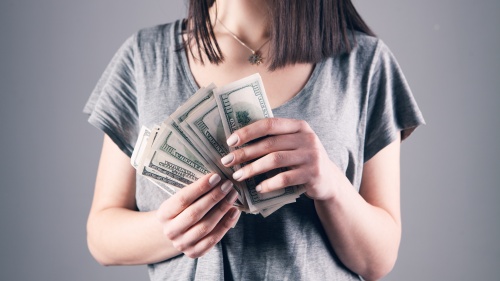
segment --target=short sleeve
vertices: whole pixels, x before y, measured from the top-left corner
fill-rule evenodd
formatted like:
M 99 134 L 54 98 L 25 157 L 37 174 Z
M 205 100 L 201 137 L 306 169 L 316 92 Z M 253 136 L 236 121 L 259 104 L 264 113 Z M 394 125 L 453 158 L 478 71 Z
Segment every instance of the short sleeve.
M 136 82 L 134 70 L 134 49 L 135 35 L 126 40 L 111 60 L 90 96 L 84 108 L 83 112 L 89 115 L 88 122 L 105 133 L 117 144 L 120 149 L 130 157 L 132 153 L 134 144 L 139 130 L 136 90 Z
M 365 136 L 364 159 L 365 163 L 382 149 L 396 139 L 397 134 L 401 133 L 401 139 L 405 140 L 419 125 L 426 124 L 405 78 L 395 58 L 388 48 L 383 42 L 379 40 L 371 67 L 368 88 L 368 95 L 367 118 Z

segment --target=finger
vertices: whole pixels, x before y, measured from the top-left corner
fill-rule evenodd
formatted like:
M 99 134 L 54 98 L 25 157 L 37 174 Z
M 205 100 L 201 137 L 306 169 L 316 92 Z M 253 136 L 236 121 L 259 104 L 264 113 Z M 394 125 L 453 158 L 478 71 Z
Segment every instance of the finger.
M 217 225 L 212 232 L 207 235 L 192 247 L 184 252 L 188 257 L 193 258 L 197 258 L 202 256 L 215 246 L 224 236 L 237 222 L 240 216 L 241 212 L 236 208 L 232 208 L 220 221 Z
M 279 168 L 297 166 L 303 163 L 307 159 L 307 155 L 298 151 L 277 151 L 269 154 L 257 160 L 246 165 L 237 171 L 232 175 L 234 180 L 241 181 L 269 171 Z
M 257 192 L 261 193 L 265 193 L 291 186 L 295 186 L 304 184 L 308 182 L 310 177 L 308 171 L 304 169 L 297 169 L 293 170 L 288 170 L 280 173 L 270 178 L 263 181 L 255 188 Z
M 219 188 L 215 188 L 200 198 L 170 221 L 164 226 L 164 234 L 171 240 L 176 238 L 180 235 L 184 233 L 190 228 L 197 223 L 218 203 L 232 190 L 233 185 L 231 181 L 227 180 Z
M 253 140 L 270 135 L 274 135 L 291 134 L 299 132 L 310 132 L 311 129 L 306 121 L 300 120 L 281 118 L 268 118 L 259 120 L 240 129 L 234 132 L 227 140 L 227 144 L 231 147 L 240 146 Z
M 240 148 L 225 156 L 221 159 L 221 163 L 226 166 L 231 166 L 236 165 L 242 163 L 248 162 L 275 151 L 292 150 L 297 148 L 298 144 L 301 143 L 301 138 L 302 134 L 286 134 L 288 135 L 270 136 L 266 137 L 256 142 Z
M 183 188 L 167 200 L 163 202 L 159 209 L 157 213 L 160 221 L 164 221 L 173 218 L 183 211 L 201 196 L 206 193 L 214 187 L 220 182 L 221 178 L 218 174 L 208 174 L 201 178 L 197 181 Z
M 173 244 L 179 251 L 183 252 L 190 247 L 191 247 L 207 235 L 212 232 L 217 225 L 225 214 L 230 210 L 234 203 L 237 198 L 237 191 L 232 191 L 222 200 L 203 217 L 200 221 L 189 229 L 180 237 Z

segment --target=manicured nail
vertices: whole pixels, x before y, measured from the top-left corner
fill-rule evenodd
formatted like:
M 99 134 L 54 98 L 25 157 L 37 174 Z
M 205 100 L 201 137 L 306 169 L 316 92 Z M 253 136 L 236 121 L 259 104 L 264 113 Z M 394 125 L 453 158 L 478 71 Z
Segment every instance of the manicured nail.
M 237 143 L 239 139 L 238 136 L 233 134 L 233 135 L 230 136 L 227 140 L 228 147 L 229 146 L 233 146 Z
M 256 191 L 259 192 L 262 190 L 262 186 L 261 185 L 257 185 L 255 188 Z
M 243 176 L 243 172 L 241 169 L 237 171 L 233 174 L 233 179 L 237 180 L 241 178 Z
M 222 192 L 227 194 L 232 189 L 233 183 L 230 181 L 228 180 L 224 182 L 221 187 Z
M 229 195 L 227 198 L 227 202 L 231 204 L 233 204 L 236 200 L 238 196 L 238 194 L 235 190 L 233 193 L 234 194 Z
M 212 187 L 216 186 L 218 182 L 222 179 L 221 178 L 218 174 L 213 174 L 209 179 L 209 185 Z
M 235 207 L 232 211 L 232 213 L 230 215 L 231 218 L 233 219 L 237 217 L 240 213 L 241 212 L 237 209 Z
M 230 163 L 234 160 L 234 154 L 230 153 L 231 154 L 228 154 L 221 159 L 221 163 L 224 165 L 226 165 Z

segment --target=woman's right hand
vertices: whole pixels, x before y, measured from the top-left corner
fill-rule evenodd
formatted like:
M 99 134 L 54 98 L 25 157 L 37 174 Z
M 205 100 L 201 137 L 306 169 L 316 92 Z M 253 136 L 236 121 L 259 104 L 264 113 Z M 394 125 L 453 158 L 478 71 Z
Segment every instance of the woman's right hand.
M 230 228 L 234 227 L 240 215 L 240 211 L 232 205 L 237 200 L 237 192 L 232 188 L 233 184 L 228 180 L 220 183 L 221 177 L 216 174 L 208 174 L 192 184 L 185 187 L 164 202 L 157 211 L 157 216 L 162 224 L 164 234 L 172 243 L 175 248 L 191 258 L 197 258 L 202 256 L 210 250 L 214 245 L 220 241 Z

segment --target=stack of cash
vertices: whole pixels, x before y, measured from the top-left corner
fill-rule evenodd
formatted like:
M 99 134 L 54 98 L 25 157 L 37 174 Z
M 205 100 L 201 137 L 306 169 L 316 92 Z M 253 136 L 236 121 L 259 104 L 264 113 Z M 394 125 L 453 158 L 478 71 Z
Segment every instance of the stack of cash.
M 235 131 L 260 119 L 273 117 L 260 75 L 255 74 L 219 88 L 212 84 L 199 90 L 162 123 L 150 129 L 143 127 L 140 133 L 131 158 L 131 162 L 139 174 L 146 177 L 165 192 L 172 195 L 185 186 L 192 183 L 204 175 L 213 172 L 232 181 L 232 174 L 246 164 L 228 168 L 222 165 L 220 159 L 235 149 L 227 146 L 226 139 Z M 264 194 L 259 193 L 254 189 L 260 182 L 278 173 L 284 169 L 277 169 L 240 182 L 233 181 L 234 187 L 238 193 L 238 199 L 234 206 L 245 212 L 255 214 L 259 213 L 265 217 L 271 214 L 284 205 L 295 201 L 303 191 L 299 186 L 292 186 Z

